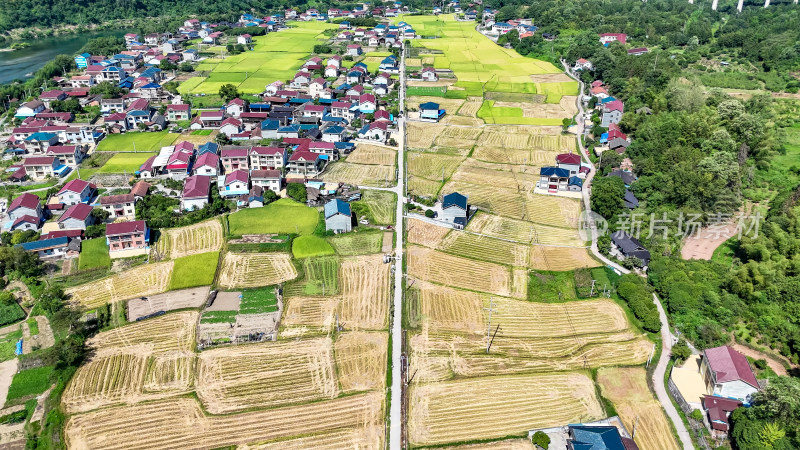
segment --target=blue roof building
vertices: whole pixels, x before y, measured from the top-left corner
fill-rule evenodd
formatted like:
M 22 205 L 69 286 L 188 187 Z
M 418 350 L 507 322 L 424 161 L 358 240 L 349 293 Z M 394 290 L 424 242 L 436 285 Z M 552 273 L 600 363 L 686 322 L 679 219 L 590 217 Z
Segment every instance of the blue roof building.
M 569 432 L 571 439 L 567 442 L 570 449 L 577 450 L 627 450 L 622 437 L 616 427 L 612 426 L 593 426 L 569 425 Z
M 342 200 L 338 199 L 334 199 L 325 204 L 324 211 L 326 226 L 326 230 L 334 231 L 335 233 L 348 232 L 352 231 L 352 215 L 350 205 Z
M 219 150 L 219 145 L 214 142 L 207 142 L 207 143 L 200 145 L 197 150 L 197 156 L 207 153 L 218 154 Z

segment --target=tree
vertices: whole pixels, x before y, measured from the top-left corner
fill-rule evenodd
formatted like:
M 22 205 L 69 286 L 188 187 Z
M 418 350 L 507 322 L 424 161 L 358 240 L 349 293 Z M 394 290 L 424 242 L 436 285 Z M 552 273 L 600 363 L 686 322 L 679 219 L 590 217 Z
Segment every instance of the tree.
M 672 348 L 672 357 L 678 364 L 688 359 L 691 355 L 691 350 L 685 340 L 681 338 Z
M 189 73 L 190 72 L 194 72 L 194 66 L 190 63 L 188 61 L 181 63 L 178 67 L 178 68 L 181 72 L 185 72 Z
M 236 98 L 240 95 L 235 85 L 231 84 L 225 84 L 220 87 L 219 92 L 220 97 L 222 98 L 225 103 L 229 102 Z
M 436 214 L 434 210 L 430 209 L 426 209 L 425 212 L 425 216 L 429 218 L 434 218 Z
M 170 71 L 175 70 L 179 67 L 177 65 L 173 63 L 169 60 L 165 58 L 165 59 L 161 60 L 159 67 L 162 71 Z
M 51 103 L 51 109 L 56 112 L 70 112 L 74 114 L 79 114 L 83 112 L 83 108 L 80 103 L 78 99 L 73 97 L 65 100 L 56 100 Z
M 105 81 L 95 85 L 90 88 L 90 94 L 101 94 L 104 99 L 116 98 L 121 96 L 124 91 L 115 84 L 113 84 L 110 82 Z
M 287 195 L 291 198 L 298 202 L 305 204 L 307 200 L 307 189 L 303 183 L 289 183 L 287 186 Z
M 549 436 L 545 433 L 541 431 L 536 431 L 532 437 L 532 443 L 537 446 L 543 449 L 547 450 L 549 447 L 551 441 Z
M 775 443 L 779 440 L 783 438 L 786 434 L 785 430 L 781 428 L 778 424 L 774 423 L 766 423 L 763 427 L 759 434 L 759 438 L 762 445 L 769 449 L 774 448 Z
M 596 178 L 593 182 L 591 197 L 591 206 L 592 210 L 607 219 L 610 219 L 619 213 L 623 210 L 623 198 L 625 194 L 625 187 L 624 183 L 620 177 L 613 176 Z
M 110 213 L 104 209 L 100 208 L 94 208 L 91 212 L 91 216 L 94 218 L 95 222 L 102 222 L 106 220 L 110 217 Z
M 65 304 L 65 295 L 63 289 L 57 285 L 47 285 L 40 295 L 38 301 L 39 305 L 45 312 L 49 316 L 50 316 L 61 310 Z
M 218 133 L 215 138 L 215 142 L 220 145 L 229 145 L 233 142 L 231 140 L 226 134 L 222 133 Z
M 691 412 L 690 416 L 692 419 L 698 422 L 702 422 L 703 420 L 703 412 L 699 409 L 695 409 Z

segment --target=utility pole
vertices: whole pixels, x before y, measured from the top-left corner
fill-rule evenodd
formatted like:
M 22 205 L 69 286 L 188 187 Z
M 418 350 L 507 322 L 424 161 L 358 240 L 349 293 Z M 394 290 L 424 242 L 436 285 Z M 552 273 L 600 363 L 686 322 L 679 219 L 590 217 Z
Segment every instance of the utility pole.
M 490 303 L 489 308 L 485 308 L 488 312 L 487 335 L 487 346 L 486 350 L 487 354 L 489 353 L 491 342 L 491 320 L 492 312 L 494 311 L 493 304 L 493 297 L 490 297 Z
M 592 282 L 590 294 L 590 296 L 591 298 L 594 294 L 594 292 L 596 280 L 593 279 Z

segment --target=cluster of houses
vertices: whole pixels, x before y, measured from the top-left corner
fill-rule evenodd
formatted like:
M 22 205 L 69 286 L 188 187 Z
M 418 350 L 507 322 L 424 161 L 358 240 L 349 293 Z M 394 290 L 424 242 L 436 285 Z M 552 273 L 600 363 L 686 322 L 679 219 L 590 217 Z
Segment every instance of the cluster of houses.
M 381 18 L 382 17 L 396 17 L 400 14 L 410 12 L 408 7 L 403 5 L 400 1 L 389 2 L 385 5 L 372 7 L 367 3 L 356 6 L 352 10 L 348 9 L 329 8 L 324 12 L 314 8 L 309 9 L 301 13 L 293 9 L 289 9 L 285 10 L 284 15 L 287 20 L 312 21 L 323 21 L 346 18 L 353 19 L 357 19 L 371 17 Z
M 606 47 L 613 43 L 618 43 L 624 46 L 627 44 L 627 35 L 623 33 L 603 33 L 599 35 L 599 40 L 602 45 Z M 649 52 L 649 49 L 645 47 L 639 47 L 626 50 L 629 55 L 641 55 Z
M 99 195 L 96 186 L 84 180 L 74 179 L 64 185 L 52 199 L 43 207 L 39 198 L 32 193 L 25 193 L 13 199 L 7 211 L 8 220 L 3 226 L 4 231 L 37 231 L 42 233 L 37 241 L 20 244 L 25 250 L 37 253 L 42 259 L 77 257 L 81 250 L 81 242 L 87 229 L 98 220 L 93 212 L 96 208 L 106 211 L 109 215 L 105 234 L 110 256 L 115 257 L 126 257 L 146 253 L 149 248 L 149 231 L 144 221 L 135 220 L 135 204 L 149 194 L 150 184 L 140 180 L 127 194 Z
M 484 25 L 492 35 L 503 35 L 513 30 L 517 30 L 520 38 L 532 37 L 538 28 L 539 27 L 534 26 L 531 19 L 522 19 L 510 20 L 506 22 L 496 22 L 492 19 L 485 19 Z
M 412 26 L 404 21 L 395 24 L 380 23 L 371 29 L 367 29 L 362 27 L 352 28 L 349 22 L 344 21 L 339 24 L 339 32 L 334 41 L 345 43 L 351 43 L 347 49 L 349 54 L 353 56 L 357 56 L 357 54 L 351 54 L 350 50 L 356 48 L 355 45 L 362 45 L 370 47 L 374 47 L 401 48 L 403 40 L 417 38 L 416 32 Z

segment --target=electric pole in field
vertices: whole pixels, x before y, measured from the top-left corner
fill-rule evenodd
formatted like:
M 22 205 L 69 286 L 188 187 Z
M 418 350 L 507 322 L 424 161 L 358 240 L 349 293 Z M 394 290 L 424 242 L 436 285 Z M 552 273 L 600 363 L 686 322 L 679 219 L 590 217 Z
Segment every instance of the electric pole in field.
M 493 297 L 490 297 L 490 303 L 489 308 L 485 308 L 488 312 L 487 335 L 487 346 L 486 351 L 488 354 L 490 349 L 491 343 L 491 322 L 492 312 L 494 311 L 493 304 Z

